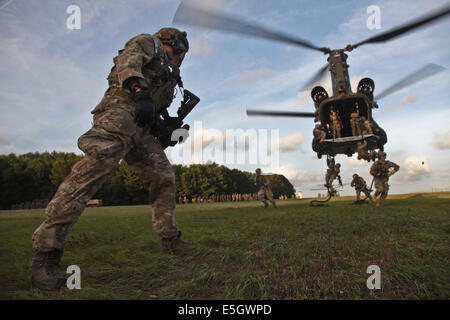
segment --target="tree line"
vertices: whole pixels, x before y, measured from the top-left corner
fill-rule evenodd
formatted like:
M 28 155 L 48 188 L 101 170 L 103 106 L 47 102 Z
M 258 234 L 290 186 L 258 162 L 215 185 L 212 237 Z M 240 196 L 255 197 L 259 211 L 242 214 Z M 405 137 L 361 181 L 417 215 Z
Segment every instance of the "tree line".
M 54 151 L 54 152 L 35 153 L 0 155 L 0 209 L 9 209 L 14 205 L 25 203 L 36 202 L 42 203 L 51 199 L 62 181 L 70 172 L 72 166 L 84 157 L 80 155 Z M 173 165 L 176 183 L 176 196 L 191 199 L 200 197 L 207 198 L 214 195 L 244 194 L 258 192 L 254 182 L 255 174 L 248 172 L 228 168 L 222 165 L 212 164 L 196 164 L 185 166 L 177 164 Z M 104 205 L 131 205 L 148 203 L 148 192 L 142 184 L 139 178 L 125 161 L 121 161 L 116 171 L 111 175 L 103 186 L 93 198 L 102 200 Z M 268 176 L 271 182 L 272 189 L 275 199 L 284 194 L 289 197 L 295 194 L 295 190 L 290 182 L 282 175 L 273 174 Z

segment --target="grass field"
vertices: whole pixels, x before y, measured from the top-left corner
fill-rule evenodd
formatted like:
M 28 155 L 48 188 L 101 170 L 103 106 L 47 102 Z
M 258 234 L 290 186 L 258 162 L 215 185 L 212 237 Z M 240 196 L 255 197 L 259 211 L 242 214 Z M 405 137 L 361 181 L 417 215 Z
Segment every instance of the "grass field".
M 296 299 L 450 299 L 450 248 L 449 244 L 450 222 L 450 193 L 391 196 L 381 209 L 371 205 L 353 205 L 351 197 L 332 201 L 329 207 L 311 208 L 308 200 L 292 200 L 278 201 L 279 209 L 263 209 L 259 202 L 250 202 L 179 205 L 176 211 L 176 223 L 183 231 L 185 240 L 198 244 L 199 248 L 189 253 L 167 254 L 160 252 L 161 243 L 152 230 L 150 206 L 143 206 L 88 208 L 70 233 L 62 263 L 63 271 L 69 265 L 75 264 L 81 268 L 81 290 L 64 290 L 46 296 L 30 287 L 29 265 L 32 257 L 31 234 L 44 218 L 43 210 L 0 211 L 0 299 Z M 366 287 L 367 267 L 375 264 L 381 268 L 381 289 L 371 291 Z

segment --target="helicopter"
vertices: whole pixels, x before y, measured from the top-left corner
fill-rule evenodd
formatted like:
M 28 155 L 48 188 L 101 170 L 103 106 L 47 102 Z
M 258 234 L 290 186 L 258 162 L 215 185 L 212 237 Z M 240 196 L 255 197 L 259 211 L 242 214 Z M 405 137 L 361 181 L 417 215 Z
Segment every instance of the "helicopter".
M 363 145 L 367 155 L 377 149 L 383 152 L 387 139 L 387 134 L 375 121 L 372 113 L 373 109 L 378 109 L 377 101 L 408 86 L 446 69 L 434 64 L 428 64 L 407 76 L 374 97 L 375 83 L 371 78 L 364 78 L 359 81 L 356 92 L 352 91 L 347 61 L 348 53 L 365 44 L 385 42 L 442 18 L 446 17 L 450 12 L 450 4 L 437 10 L 422 16 L 408 23 L 401 25 L 352 45 L 348 45 L 342 49 L 332 49 L 325 47 L 319 47 L 303 39 L 269 29 L 265 27 L 247 22 L 209 9 L 202 8 L 182 2 L 177 9 L 173 20 L 173 24 L 181 24 L 228 32 L 286 43 L 321 52 L 328 55 L 327 63 L 307 81 L 302 90 L 313 85 L 325 75 L 326 71 L 330 72 L 332 87 L 332 96 L 321 86 L 315 86 L 311 91 L 311 97 L 314 103 L 315 112 L 272 111 L 260 110 L 247 110 L 247 116 L 275 116 L 305 118 L 311 118 L 318 123 L 313 134 L 312 149 L 317 153 L 318 159 L 327 154 L 327 160 L 333 160 L 337 154 L 343 154 L 351 157 Z

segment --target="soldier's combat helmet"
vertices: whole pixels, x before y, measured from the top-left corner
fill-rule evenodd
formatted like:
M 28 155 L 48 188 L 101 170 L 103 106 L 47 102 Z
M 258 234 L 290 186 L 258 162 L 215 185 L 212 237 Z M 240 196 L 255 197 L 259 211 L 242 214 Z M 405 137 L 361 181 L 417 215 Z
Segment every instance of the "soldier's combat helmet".
M 153 35 L 158 38 L 159 38 L 164 45 L 169 45 L 172 47 L 175 54 L 180 54 L 189 50 L 189 44 L 187 38 L 187 33 L 179 30 L 175 28 L 166 27 L 161 29 Z
M 259 168 L 258 167 L 255 171 L 256 173 L 261 174 L 261 169 Z
M 386 157 L 386 153 L 382 151 L 380 151 L 378 152 L 378 156 L 381 160 L 382 157 Z

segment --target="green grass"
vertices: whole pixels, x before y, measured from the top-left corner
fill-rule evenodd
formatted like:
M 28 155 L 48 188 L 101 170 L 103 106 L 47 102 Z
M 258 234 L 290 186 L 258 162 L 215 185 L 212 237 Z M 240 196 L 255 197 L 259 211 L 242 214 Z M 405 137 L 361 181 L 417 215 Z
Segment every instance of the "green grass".
M 81 269 L 81 290 L 64 289 L 59 292 L 45 295 L 30 287 L 29 267 L 33 252 L 31 248 L 31 234 L 43 219 L 43 210 L 0 211 L 0 299 L 296 299 L 450 299 L 449 235 L 450 231 L 450 193 L 391 196 L 380 209 L 370 205 L 352 205 L 353 198 L 342 198 L 331 202 L 329 207 L 311 208 L 308 200 L 292 200 L 278 201 L 279 209 L 263 209 L 259 202 L 250 202 L 179 205 L 176 211 L 176 220 L 185 240 L 198 244 L 199 248 L 189 253 L 167 254 L 160 252 L 161 243 L 152 230 L 150 206 L 88 208 L 70 233 L 62 263 L 63 271 L 68 265 L 77 264 Z M 381 290 L 370 291 L 366 286 L 366 268 L 373 264 L 381 267 Z

